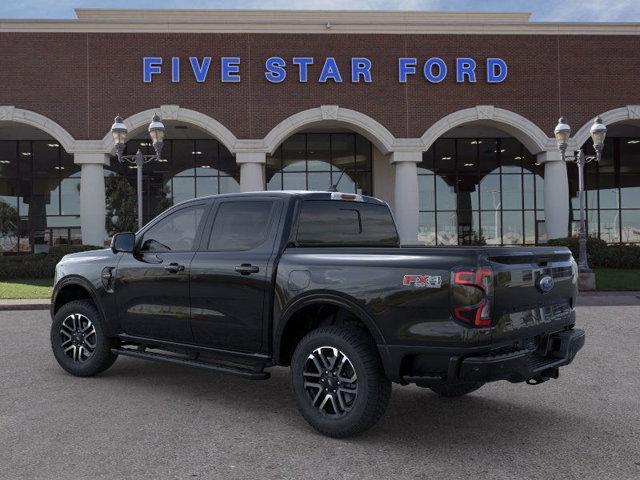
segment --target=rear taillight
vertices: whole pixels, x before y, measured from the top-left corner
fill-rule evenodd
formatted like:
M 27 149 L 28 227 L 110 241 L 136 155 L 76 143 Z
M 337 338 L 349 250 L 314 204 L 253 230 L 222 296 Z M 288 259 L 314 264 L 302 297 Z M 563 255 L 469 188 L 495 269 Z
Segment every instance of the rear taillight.
M 493 272 L 491 268 L 487 267 L 482 267 L 474 270 L 459 270 L 452 273 L 452 282 L 454 289 L 453 314 L 456 319 L 471 326 L 478 327 L 486 327 L 492 325 L 491 311 L 491 307 L 493 299 Z M 466 303 L 462 306 L 456 306 L 460 303 Z

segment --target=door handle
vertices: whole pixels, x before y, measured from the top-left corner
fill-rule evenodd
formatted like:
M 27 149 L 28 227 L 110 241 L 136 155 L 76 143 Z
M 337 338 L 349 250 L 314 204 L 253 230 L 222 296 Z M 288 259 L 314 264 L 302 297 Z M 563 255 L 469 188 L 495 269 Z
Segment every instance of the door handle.
M 250 264 L 240 264 L 242 265 L 235 266 L 235 271 L 243 275 L 249 275 L 253 273 L 257 273 L 259 272 L 259 268 L 258 266 L 254 266 Z
M 180 264 L 174 262 L 164 266 L 163 268 L 167 271 L 171 273 L 177 273 L 185 270 L 185 269 L 184 265 L 178 265 Z

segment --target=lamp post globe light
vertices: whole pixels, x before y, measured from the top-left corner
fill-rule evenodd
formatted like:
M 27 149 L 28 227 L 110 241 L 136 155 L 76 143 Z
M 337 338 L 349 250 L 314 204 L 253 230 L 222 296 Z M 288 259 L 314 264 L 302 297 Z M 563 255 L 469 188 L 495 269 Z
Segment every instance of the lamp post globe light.
M 554 130 L 554 133 L 563 161 L 576 163 L 578 170 L 580 213 L 579 226 L 579 259 L 578 263 L 579 277 L 579 287 L 583 290 L 595 290 L 595 276 L 589 268 L 587 254 L 587 238 L 585 210 L 584 166 L 592 161 L 600 162 L 607 130 L 600 117 L 597 117 L 590 129 L 590 133 L 596 155 L 587 157 L 582 149 L 568 154 L 567 150 L 571 133 L 571 129 L 565 117 L 561 117 L 557 125 Z
M 144 164 L 155 160 L 160 160 L 164 141 L 165 132 L 165 128 L 159 115 L 155 114 L 152 119 L 149 125 L 148 130 L 154 148 L 155 154 L 149 155 L 144 155 L 139 148 L 135 155 L 124 155 L 127 134 L 128 130 L 121 116 L 115 117 L 111 130 L 116 150 L 116 155 L 119 161 L 134 164 L 137 171 L 137 206 L 138 228 L 143 227 L 142 170 Z

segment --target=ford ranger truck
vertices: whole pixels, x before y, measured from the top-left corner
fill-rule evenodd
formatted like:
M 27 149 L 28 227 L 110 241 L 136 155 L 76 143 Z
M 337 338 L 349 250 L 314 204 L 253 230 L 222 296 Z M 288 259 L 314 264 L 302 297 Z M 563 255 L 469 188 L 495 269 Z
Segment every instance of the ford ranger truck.
M 425 387 L 444 397 L 457 397 L 477 390 L 487 382 L 502 380 L 538 384 L 558 377 L 559 367 L 569 364 L 585 343 L 584 331 L 574 328 L 578 270 L 569 249 L 556 247 L 505 247 L 467 246 L 451 247 L 401 246 L 390 208 L 383 201 L 365 196 L 331 192 L 257 192 L 200 197 L 171 207 L 136 233 L 116 233 L 109 248 L 66 255 L 57 266 L 51 305 L 51 344 L 55 358 L 64 370 L 79 377 L 93 376 L 110 367 L 120 355 L 202 368 L 252 379 L 268 379 L 270 366 L 289 366 L 299 413 L 319 432 L 336 438 L 361 433 L 379 421 L 389 402 L 392 383 Z

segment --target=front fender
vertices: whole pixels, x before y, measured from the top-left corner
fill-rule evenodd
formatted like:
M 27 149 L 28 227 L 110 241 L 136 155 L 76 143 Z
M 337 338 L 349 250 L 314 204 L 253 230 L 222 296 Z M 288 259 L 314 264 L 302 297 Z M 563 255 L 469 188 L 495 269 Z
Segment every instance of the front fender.
M 65 287 L 74 286 L 80 287 L 87 292 L 98 310 L 104 321 L 105 329 L 108 335 L 111 335 L 117 333 L 115 327 L 109 320 L 99 293 L 94 285 L 87 279 L 79 275 L 71 274 L 60 279 L 55 285 L 52 293 L 50 311 L 52 320 L 56 312 L 56 302 L 60 293 Z

